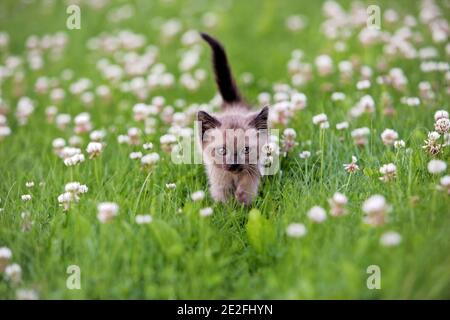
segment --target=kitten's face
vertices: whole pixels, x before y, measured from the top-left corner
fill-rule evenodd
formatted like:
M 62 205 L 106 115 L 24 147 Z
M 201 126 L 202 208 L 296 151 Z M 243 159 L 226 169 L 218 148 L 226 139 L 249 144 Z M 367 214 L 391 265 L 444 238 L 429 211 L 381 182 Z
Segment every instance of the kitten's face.
M 239 113 L 224 114 L 216 117 L 210 115 L 204 112 L 199 112 L 198 119 L 202 125 L 202 147 L 204 161 L 215 166 L 232 173 L 238 173 L 242 172 L 255 173 L 257 172 L 259 156 L 261 149 L 267 141 L 267 119 L 268 109 L 264 108 L 261 112 L 245 114 Z

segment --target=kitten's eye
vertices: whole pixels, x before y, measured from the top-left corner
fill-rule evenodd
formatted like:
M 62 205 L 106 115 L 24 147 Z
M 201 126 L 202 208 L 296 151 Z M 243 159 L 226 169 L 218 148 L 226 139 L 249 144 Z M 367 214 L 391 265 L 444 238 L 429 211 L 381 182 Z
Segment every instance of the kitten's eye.
M 247 146 L 242 149 L 243 154 L 249 154 L 250 150 L 250 147 Z
M 219 155 L 221 156 L 226 155 L 226 148 L 224 147 L 220 147 L 216 149 L 216 150 L 218 154 Z

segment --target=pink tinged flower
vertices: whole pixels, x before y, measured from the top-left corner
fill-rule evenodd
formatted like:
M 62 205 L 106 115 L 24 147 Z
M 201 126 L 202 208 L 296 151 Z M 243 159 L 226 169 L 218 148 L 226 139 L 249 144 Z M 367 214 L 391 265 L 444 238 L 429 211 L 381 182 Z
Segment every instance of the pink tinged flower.
M 116 203 L 110 202 L 102 202 L 104 203 L 99 203 L 97 207 L 98 211 L 97 217 L 101 223 L 106 223 L 112 221 L 113 218 L 118 215 L 119 207 Z
M 450 128 L 450 120 L 447 118 L 440 118 L 435 122 L 435 126 L 434 126 L 436 131 L 441 134 L 445 134 L 445 133 L 449 132 Z
M 308 211 L 307 215 L 310 220 L 316 223 L 321 223 L 325 221 L 327 216 L 326 217 L 326 212 L 322 207 L 318 206 L 314 206 Z
M 349 173 L 353 173 L 359 170 L 359 166 L 357 164 L 357 158 L 354 156 L 352 156 L 352 160 L 351 163 L 343 165 L 345 170 Z
M 296 238 L 300 238 L 306 235 L 307 231 L 307 230 L 304 224 L 298 223 L 290 223 L 286 229 L 286 233 L 289 237 Z
M 396 178 L 396 167 L 393 163 L 389 163 L 382 166 L 379 170 L 379 171 L 383 176 L 379 178 L 380 180 L 384 182 L 388 182 Z
M 381 137 L 381 138 L 384 144 L 389 146 L 394 144 L 394 143 L 398 138 L 398 133 L 395 131 L 391 129 L 386 129 L 382 132 Z
M 392 231 L 384 232 L 380 239 L 380 244 L 383 246 L 387 247 L 391 247 L 399 245 L 401 242 L 402 238 L 400 234 L 396 232 Z
M 367 138 L 370 133 L 370 132 L 369 128 L 365 127 L 361 127 L 363 128 L 358 128 L 352 131 L 351 134 L 352 138 L 353 138 L 356 145 L 361 146 L 361 147 L 366 145 L 368 141 Z
M 432 160 L 428 162 L 427 168 L 429 173 L 433 174 L 437 174 L 441 173 L 445 171 L 447 167 L 447 165 L 444 161 L 440 160 Z
M 362 206 L 362 210 L 366 213 L 365 222 L 370 225 L 374 226 L 383 225 L 386 221 L 386 216 L 390 208 L 385 199 L 382 195 L 373 195 L 364 202 Z
M 312 117 L 313 124 L 318 125 L 322 125 L 320 124 L 328 122 L 327 114 L 322 113 L 317 115 L 316 115 Z
M 347 213 L 346 206 L 348 201 L 347 197 L 343 194 L 338 192 L 336 192 L 331 199 L 328 200 L 329 203 L 331 208 L 330 212 L 332 216 L 336 217 L 346 215 Z
M 445 118 L 445 119 L 449 119 L 449 113 L 445 110 L 439 110 L 435 112 L 434 116 L 434 120 L 437 121 L 440 119 Z

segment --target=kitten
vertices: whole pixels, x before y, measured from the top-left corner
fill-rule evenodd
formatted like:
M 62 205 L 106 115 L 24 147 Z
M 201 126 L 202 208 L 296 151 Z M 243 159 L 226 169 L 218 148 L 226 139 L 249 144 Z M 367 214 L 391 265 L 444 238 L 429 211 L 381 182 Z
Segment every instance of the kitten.
M 198 112 L 197 119 L 201 124 L 200 137 L 199 141 L 201 145 L 203 159 L 208 177 L 211 195 L 215 201 L 224 202 L 233 195 L 239 202 L 249 206 L 257 194 L 261 176 L 259 166 L 261 149 L 267 142 L 267 131 L 268 107 L 264 107 L 261 111 L 255 113 L 251 111 L 249 106 L 243 100 L 233 78 L 223 46 L 215 39 L 207 34 L 201 33 L 202 38 L 208 43 L 212 50 L 212 57 L 215 74 L 216 82 L 223 101 L 222 111 L 214 116 L 203 111 Z

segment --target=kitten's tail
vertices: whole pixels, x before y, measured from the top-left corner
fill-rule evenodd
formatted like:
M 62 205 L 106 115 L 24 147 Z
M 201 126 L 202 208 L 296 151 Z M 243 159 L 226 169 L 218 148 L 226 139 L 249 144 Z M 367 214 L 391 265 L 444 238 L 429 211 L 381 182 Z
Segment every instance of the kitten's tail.
M 200 33 L 202 38 L 208 43 L 212 50 L 213 54 L 213 63 L 217 85 L 223 99 L 225 103 L 232 104 L 242 102 L 242 98 L 233 78 L 231 70 L 229 66 L 227 57 L 224 49 L 220 42 L 209 35 L 205 33 Z

